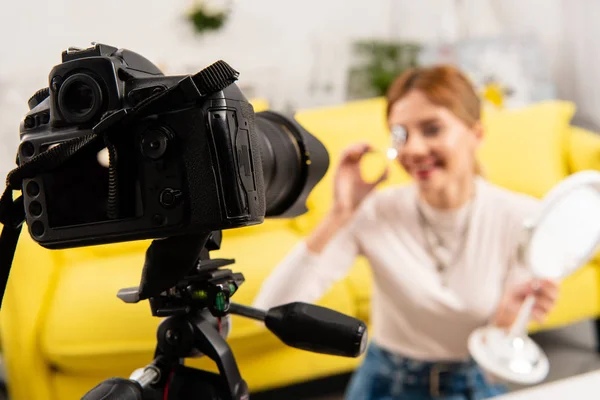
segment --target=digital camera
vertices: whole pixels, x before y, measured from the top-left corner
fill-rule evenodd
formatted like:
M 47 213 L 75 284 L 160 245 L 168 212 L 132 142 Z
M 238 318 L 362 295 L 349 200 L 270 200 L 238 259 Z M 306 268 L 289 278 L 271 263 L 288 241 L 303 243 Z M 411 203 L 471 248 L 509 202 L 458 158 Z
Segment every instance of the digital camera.
M 20 143 L 17 160 L 19 166 L 43 158 L 51 166 L 23 181 L 23 196 L 27 225 L 34 240 L 46 248 L 64 248 L 163 237 L 241 227 L 261 223 L 265 217 L 294 217 L 306 211 L 305 198 L 324 175 L 329 165 L 329 157 L 324 146 L 292 118 L 273 112 L 256 113 L 236 84 L 238 73 L 221 60 L 195 75 L 166 76 L 150 61 L 135 52 L 102 44 L 94 44 L 86 49 L 70 49 L 62 53 L 62 63 L 51 69 L 48 87 L 37 92 L 29 101 L 29 111 L 20 126 Z

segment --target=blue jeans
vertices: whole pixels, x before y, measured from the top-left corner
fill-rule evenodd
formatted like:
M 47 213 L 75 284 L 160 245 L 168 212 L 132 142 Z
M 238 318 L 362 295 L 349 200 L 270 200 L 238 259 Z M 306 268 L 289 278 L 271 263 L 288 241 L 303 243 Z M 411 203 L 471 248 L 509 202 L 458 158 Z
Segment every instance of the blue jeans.
M 362 364 L 351 379 L 345 396 L 345 400 L 480 400 L 506 393 L 506 389 L 500 385 L 492 385 L 487 382 L 480 368 L 473 362 L 454 362 L 438 363 L 415 361 L 389 352 L 371 342 L 368 349 L 366 356 Z

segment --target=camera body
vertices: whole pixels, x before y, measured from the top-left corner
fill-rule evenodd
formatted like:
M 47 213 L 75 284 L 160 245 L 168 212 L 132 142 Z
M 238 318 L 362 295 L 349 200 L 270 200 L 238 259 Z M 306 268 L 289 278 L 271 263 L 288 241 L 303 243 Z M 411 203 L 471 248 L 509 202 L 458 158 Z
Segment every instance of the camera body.
M 164 76 L 158 68 L 137 53 L 101 44 L 96 44 L 87 49 L 68 50 L 62 53 L 62 63 L 54 67 L 49 76 L 49 88 L 36 93 L 29 101 L 30 110 L 21 124 L 18 163 L 22 164 L 62 143 L 101 131 L 101 138 L 51 171 L 46 171 L 23 181 L 23 196 L 27 223 L 32 238 L 46 248 L 61 248 L 173 236 L 247 226 L 263 222 L 265 215 L 265 192 L 259 142 L 253 109 L 235 83 L 213 93 L 203 93 L 194 100 L 190 90 L 198 90 L 189 76 Z M 130 118 L 124 123 L 114 116 L 123 115 L 145 103 L 147 107 L 143 116 Z M 172 107 L 152 106 L 152 102 L 162 96 L 184 99 Z

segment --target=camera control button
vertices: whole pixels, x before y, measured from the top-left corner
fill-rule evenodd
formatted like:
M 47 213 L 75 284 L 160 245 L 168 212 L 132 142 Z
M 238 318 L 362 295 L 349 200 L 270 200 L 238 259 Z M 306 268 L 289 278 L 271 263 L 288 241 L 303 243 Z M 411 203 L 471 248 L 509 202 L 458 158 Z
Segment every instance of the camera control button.
M 160 198 L 159 200 L 161 205 L 166 208 L 170 208 L 175 206 L 180 200 L 182 196 L 181 190 L 166 188 L 160 194 Z
M 157 160 L 163 157 L 167 150 L 169 136 L 167 132 L 160 128 L 158 129 L 151 129 L 145 132 L 142 138 L 141 143 L 141 150 L 143 155 L 148 158 L 152 160 Z

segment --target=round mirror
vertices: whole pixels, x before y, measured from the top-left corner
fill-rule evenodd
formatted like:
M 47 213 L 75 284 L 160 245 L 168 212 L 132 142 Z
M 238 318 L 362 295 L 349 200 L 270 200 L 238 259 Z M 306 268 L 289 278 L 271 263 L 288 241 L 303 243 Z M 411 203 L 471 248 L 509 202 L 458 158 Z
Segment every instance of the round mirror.
M 537 214 L 524 222 L 524 234 L 520 246 L 522 261 L 531 271 L 534 276 L 545 279 L 563 279 L 581 267 L 595 254 L 600 243 L 600 171 L 582 171 L 569 176 L 550 191 L 544 198 Z M 544 380 L 550 370 L 547 356 L 537 344 L 527 335 L 527 328 L 535 299 L 533 295 L 525 300 L 512 326 L 507 330 L 492 326 L 488 326 L 477 329 L 470 335 L 468 344 L 471 355 L 482 368 L 495 375 L 508 381 L 524 384 L 533 384 Z
M 544 199 L 539 216 L 527 223 L 529 238 L 522 244 L 523 248 L 524 263 L 530 268 L 534 275 L 541 278 L 558 279 L 564 278 L 574 272 L 595 254 L 600 240 L 600 172 L 592 171 L 584 171 L 573 175 L 551 190 Z

